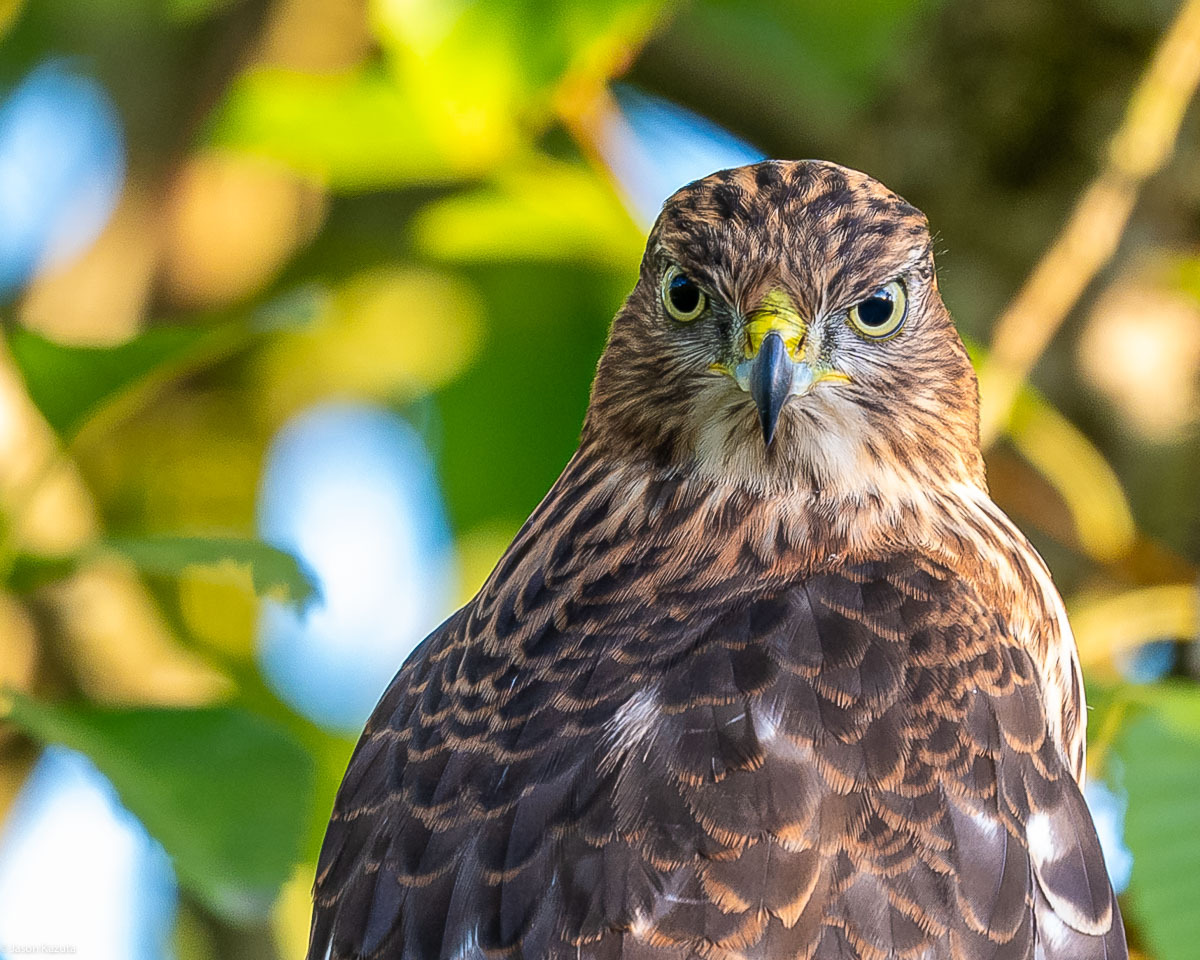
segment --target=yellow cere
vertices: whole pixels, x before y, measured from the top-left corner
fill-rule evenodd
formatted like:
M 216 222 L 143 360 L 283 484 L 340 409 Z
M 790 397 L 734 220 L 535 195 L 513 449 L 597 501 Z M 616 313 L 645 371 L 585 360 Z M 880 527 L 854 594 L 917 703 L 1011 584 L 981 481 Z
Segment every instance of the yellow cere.
M 801 358 L 807 323 L 796 309 L 791 299 L 784 291 L 777 289 L 770 292 L 748 316 L 746 324 L 746 358 L 753 358 L 761 347 L 762 342 L 769 333 L 776 332 L 781 336 L 789 356 L 796 362 Z

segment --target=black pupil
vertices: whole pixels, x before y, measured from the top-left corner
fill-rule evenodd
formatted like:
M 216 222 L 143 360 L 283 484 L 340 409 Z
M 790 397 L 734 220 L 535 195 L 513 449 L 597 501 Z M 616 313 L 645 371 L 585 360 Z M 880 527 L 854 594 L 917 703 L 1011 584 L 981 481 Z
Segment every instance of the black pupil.
M 679 275 L 671 279 L 668 288 L 668 295 L 674 308 L 684 314 L 688 314 L 695 310 L 699 304 L 701 294 L 698 286 L 685 276 Z
M 859 320 L 867 326 L 874 327 L 884 326 L 891 318 L 895 306 L 890 295 L 881 291 L 873 296 L 861 302 L 858 307 Z

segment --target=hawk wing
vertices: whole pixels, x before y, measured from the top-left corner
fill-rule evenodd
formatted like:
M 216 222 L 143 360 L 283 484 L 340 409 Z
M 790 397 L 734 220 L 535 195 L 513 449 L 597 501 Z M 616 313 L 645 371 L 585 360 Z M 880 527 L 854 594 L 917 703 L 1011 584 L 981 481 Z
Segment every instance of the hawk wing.
M 1090 816 L 1058 746 L 1049 736 L 1037 672 L 1003 618 L 952 572 L 917 556 L 900 556 L 795 575 L 716 576 L 714 565 L 676 545 L 640 542 L 602 554 L 579 545 L 546 559 L 533 558 L 520 538 L 484 592 L 431 636 L 398 674 L 366 728 L 340 790 L 318 867 L 310 960 L 357 958 L 456 960 L 489 957 L 676 960 L 705 957 L 1009 960 L 1115 960 L 1126 956 L 1122 927 Z

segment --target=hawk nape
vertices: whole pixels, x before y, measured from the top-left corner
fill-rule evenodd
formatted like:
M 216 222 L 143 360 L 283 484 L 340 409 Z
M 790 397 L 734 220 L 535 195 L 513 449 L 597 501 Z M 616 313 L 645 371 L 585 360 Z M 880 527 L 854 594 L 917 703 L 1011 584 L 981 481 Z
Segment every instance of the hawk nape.
M 650 236 L 637 285 L 617 316 L 599 366 L 578 451 L 475 598 L 432 634 L 405 663 L 369 721 L 341 786 L 318 865 L 310 958 L 629 960 L 886 960 L 1119 960 L 1127 955 L 1122 925 L 1080 785 L 1084 772 L 1083 690 L 1072 634 L 1044 563 L 987 494 L 978 440 L 976 377 L 938 293 L 925 217 L 870 177 L 826 162 L 769 162 L 716 174 L 682 189 L 667 202 Z

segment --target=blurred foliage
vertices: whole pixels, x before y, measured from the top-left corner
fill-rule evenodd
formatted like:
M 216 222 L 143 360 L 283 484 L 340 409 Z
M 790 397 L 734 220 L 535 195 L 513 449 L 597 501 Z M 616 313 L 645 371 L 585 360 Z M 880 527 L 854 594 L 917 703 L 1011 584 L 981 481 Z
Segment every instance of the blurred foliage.
M 1136 882 L 1131 884 L 1129 896 L 1132 917 L 1139 921 L 1152 956 L 1187 957 L 1200 937 L 1200 916 L 1194 908 L 1196 864 L 1200 862 L 1200 755 L 1200 701 L 1193 687 L 1171 682 L 1149 689 L 1117 690 L 1109 701 L 1096 704 L 1099 715 L 1092 718 L 1093 731 L 1114 735 L 1111 779 L 1127 792 L 1126 839 L 1135 856 Z
M 694 2 L 546 0 L 97 0 L 0 1 L 0 90 L 50 55 L 74 56 L 111 90 L 125 125 L 130 173 L 116 214 L 97 244 L 73 261 L 47 268 L 1 313 L 7 347 L 0 357 L 0 645 L 12 721 L 34 739 L 83 749 L 173 857 L 185 892 L 179 927 L 181 957 L 284 955 L 304 940 L 306 890 L 324 826 L 352 741 L 323 731 L 282 703 L 260 676 L 253 652 L 257 594 L 276 592 L 303 603 L 312 585 L 295 560 L 254 541 L 255 491 L 267 443 L 291 415 L 327 397 L 386 403 L 415 425 L 433 455 L 458 544 L 463 596 L 468 596 L 572 453 L 608 322 L 636 277 L 642 232 L 597 156 L 613 78 L 694 109 L 775 156 L 823 156 L 869 171 L 925 210 L 937 230 L 942 292 L 967 336 L 979 345 L 1098 169 L 1144 66 L 1177 12 L 1175 0 L 852 0 L 698 0 Z M 1096 705 L 1090 768 L 1128 797 L 1127 840 L 1136 862 L 1125 906 L 1133 942 L 1148 956 L 1177 960 L 1193 955 L 1200 879 L 1200 703 L 1196 587 L 1200 547 L 1200 386 L 1200 131 L 1191 115 L 1170 163 L 1144 189 L 1116 256 L 1073 307 L 1018 400 L 1008 435 L 988 451 L 992 491 L 1046 555 L 1071 608 Z M 1140 687 L 1123 680 L 1131 657 L 1153 640 L 1179 645 L 1169 679 Z M 0 739 L 3 799 L 28 769 L 27 740 Z
M 85 705 L 42 705 L 17 697 L 10 717 L 39 740 L 67 745 L 88 755 L 116 787 L 124 803 L 165 847 L 183 884 L 216 912 L 238 923 L 266 913 L 301 851 L 301 839 L 312 799 L 313 765 L 308 753 L 276 726 L 246 710 L 224 707 L 187 710 L 139 709 L 114 710 Z
M 198 568 L 206 568 L 218 575 L 225 568 L 244 568 L 249 571 L 252 590 L 258 595 L 274 595 L 302 608 L 319 593 L 319 586 L 297 558 L 286 552 L 255 540 L 229 537 L 163 536 L 123 537 L 101 541 L 100 548 L 112 551 L 131 561 L 138 570 L 146 574 L 177 576 Z
M 8 337 L 9 350 L 24 379 L 29 396 L 49 425 L 65 440 L 70 440 L 91 414 L 113 397 L 136 382 L 153 374 L 167 374 L 166 365 L 197 345 L 207 332 L 199 326 L 152 329 L 113 348 L 79 347 L 59 344 L 18 327 Z
M 248 571 L 250 586 L 255 594 L 272 596 L 303 608 L 315 597 L 319 597 L 319 586 L 298 558 L 289 553 L 253 539 L 232 537 L 155 535 L 144 537 L 119 537 L 100 540 L 76 554 L 54 555 L 18 554 L 12 558 L 9 574 L 10 583 L 21 593 L 28 593 L 39 587 L 68 577 L 75 571 L 109 554 L 125 559 L 142 574 L 178 577 L 190 574 L 238 582 L 240 571 Z

